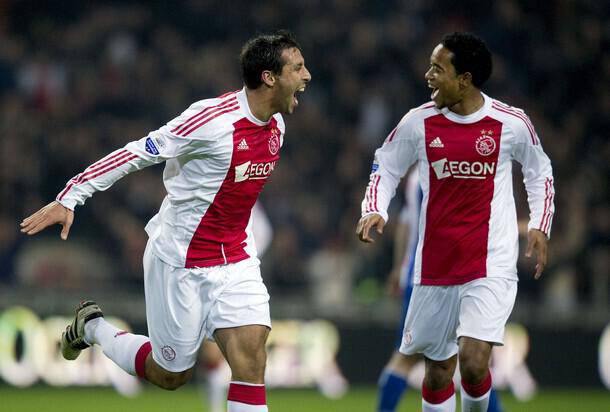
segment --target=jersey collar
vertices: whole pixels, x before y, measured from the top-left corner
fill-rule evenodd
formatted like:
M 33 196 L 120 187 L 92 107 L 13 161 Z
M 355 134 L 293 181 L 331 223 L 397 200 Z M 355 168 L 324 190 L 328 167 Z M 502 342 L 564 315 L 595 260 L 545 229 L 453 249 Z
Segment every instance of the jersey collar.
M 492 103 L 492 99 L 488 96 L 481 92 L 484 99 L 484 104 L 480 109 L 475 112 L 465 116 L 459 115 L 451 111 L 446 107 L 441 110 L 441 113 L 448 119 L 454 122 L 459 123 L 474 123 L 482 119 L 487 116 L 491 108 Z
M 247 118 L 253 123 L 260 126 L 264 126 L 268 124 L 272 120 L 273 116 L 266 122 L 261 121 L 253 115 L 248 104 L 245 88 L 245 85 L 237 94 L 237 98 L 241 107 L 243 107 Z

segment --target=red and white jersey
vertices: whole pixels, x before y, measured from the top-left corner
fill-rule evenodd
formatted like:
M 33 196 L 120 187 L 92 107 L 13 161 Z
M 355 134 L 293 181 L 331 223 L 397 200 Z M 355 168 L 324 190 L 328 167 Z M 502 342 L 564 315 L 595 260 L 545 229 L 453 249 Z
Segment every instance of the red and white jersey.
M 133 142 L 101 159 L 70 180 L 65 188 L 57 197 L 57 201 L 69 209 L 81 204 L 96 191 L 106 189 L 126 174 L 160 162 L 166 161 L 163 178 L 167 194 L 158 213 L 147 223 L 146 230 L 152 242 L 153 252 L 168 264 L 178 267 L 204 267 L 237 262 L 257 255 L 251 228 L 251 211 L 263 187 L 278 161 L 285 131 L 285 125 L 280 114 L 275 114 L 267 123 L 256 119 L 249 109 L 245 89 L 217 97 L 196 102 L 180 115 L 162 127 L 139 140 Z
M 523 111 L 483 95 L 485 101 L 481 110 L 466 116 L 460 116 L 446 109 L 439 110 L 430 102 L 408 112 L 376 152 L 369 184 L 362 205 L 362 216 L 378 212 L 387 223 L 387 209 L 400 180 L 412 164 L 417 163 L 423 195 L 419 226 L 419 240 L 415 258 L 414 283 L 426 285 L 449 285 L 462 284 L 481 277 L 500 277 L 517 279 L 516 263 L 518 256 L 518 229 L 512 182 L 512 160 L 521 163 L 530 211 L 529 229 L 537 229 L 549 235 L 554 211 L 554 190 L 551 164 L 529 119 Z

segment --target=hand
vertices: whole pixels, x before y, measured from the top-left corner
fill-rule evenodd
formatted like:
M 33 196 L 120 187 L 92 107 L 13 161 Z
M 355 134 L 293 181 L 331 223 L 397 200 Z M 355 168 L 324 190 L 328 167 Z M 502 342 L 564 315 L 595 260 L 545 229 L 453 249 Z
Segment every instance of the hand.
M 49 226 L 56 224 L 62 225 L 62 230 L 60 236 L 62 240 L 67 240 L 70 228 L 74 219 L 74 212 L 60 204 L 59 202 L 53 201 L 30 216 L 24 219 L 21 223 L 21 232 L 30 235 L 36 234 Z
M 534 251 L 536 252 L 537 258 L 536 271 L 534 275 L 534 279 L 539 279 L 547 263 L 547 244 L 548 240 L 545 234 L 539 230 L 533 229 L 528 232 L 528 241 L 527 248 L 525 254 L 526 258 L 531 258 Z
M 360 240 L 366 243 L 373 243 L 374 239 L 369 235 L 370 229 L 376 228 L 377 234 L 382 234 L 385 223 L 381 215 L 377 214 L 371 214 L 361 218 L 358 223 L 356 232 Z

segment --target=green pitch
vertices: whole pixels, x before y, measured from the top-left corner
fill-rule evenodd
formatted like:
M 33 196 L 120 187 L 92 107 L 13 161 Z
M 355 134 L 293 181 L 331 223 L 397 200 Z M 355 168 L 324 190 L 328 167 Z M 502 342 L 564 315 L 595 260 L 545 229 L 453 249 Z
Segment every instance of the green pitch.
M 135 398 L 124 398 L 109 388 L 51 388 L 43 386 L 25 389 L 17 389 L 6 386 L 0 386 L 0 411 L 7 412 L 125 412 L 144 411 L 148 412 L 183 411 L 206 411 L 202 398 L 196 386 L 191 385 L 174 392 L 166 392 L 149 387 Z M 373 412 L 375 403 L 375 387 L 357 387 L 351 389 L 345 397 L 335 401 L 326 399 L 314 390 L 273 390 L 268 393 L 268 400 L 271 411 L 304 412 Z M 536 398 L 527 403 L 520 403 L 507 393 L 502 393 L 501 398 L 507 412 L 525 411 L 544 412 L 610 411 L 610 392 L 599 390 L 546 390 L 539 393 Z M 400 411 L 421 411 L 418 391 L 409 391 L 401 406 Z

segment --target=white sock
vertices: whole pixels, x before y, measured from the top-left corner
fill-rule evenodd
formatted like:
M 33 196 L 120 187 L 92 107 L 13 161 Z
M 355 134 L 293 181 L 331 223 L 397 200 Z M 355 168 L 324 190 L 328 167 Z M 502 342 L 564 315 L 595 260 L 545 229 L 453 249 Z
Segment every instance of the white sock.
M 253 405 L 232 401 L 227 401 L 227 412 L 268 412 L 268 408 L 267 405 Z
M 136 355 L 142 346 L 149 341 L 148 337 L 141 335 L 135 335 L 121 330 L 109 323 L 102 317 L 88 321 L 85 325 L 85 341 L 90 344 L 97 344 L 101 346 L 104 354 L 121 368 L 131 375 L 136 375 Z
M 461 392 L 461 400 L 462 412 L 486 412 L 488 408 L 489 400 L 491 389 L 489 390 L 483 395 L 477 398 L 470 397 L 466 391 L 462 389 Z
M 424 399 L 422 399 L 422 412 L 455 412 L 456 408 L 456 398 L 455 393 L 443 402 L 439 404 L 433 404 L 428 402 Z

